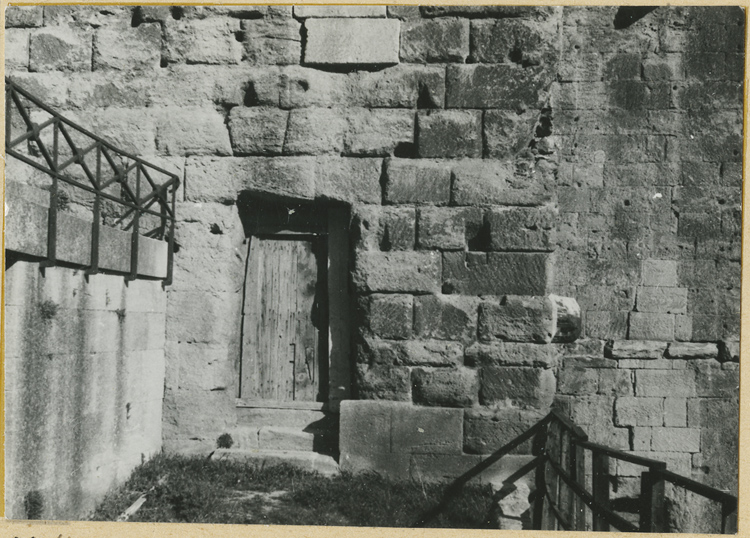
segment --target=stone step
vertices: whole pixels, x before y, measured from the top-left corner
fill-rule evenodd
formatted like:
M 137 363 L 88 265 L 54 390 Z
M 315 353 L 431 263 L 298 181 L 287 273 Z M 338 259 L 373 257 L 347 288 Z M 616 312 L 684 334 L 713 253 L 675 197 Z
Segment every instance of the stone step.
M 258 427 L 265 426 L 276 426 L 292 427 L 308 431 L 308 428 L 314 428 L 318 430 L 338 430 L 338 414 L 327 411 L 298 409 L 279 409 L 256 407 L 243 407 L 237 406 L 236 413 L 238 424 Z
M 286 463 L 304 470 L 317 472 L 326 476 L 332 476 L 340 473 L 338 464 L 332 456 L 310 451 L 271 450 L 218 449 L 211 454 L 211 459 L 218 460 L 228 460 L 250 462 L 269 466 L 282 464 Z
M 338 444 L 337 431 L 319 430 L 306 431 L 292 427 L 266 426 L 257 427 L 253 426 L 239 426 L 229 431 L 232 441 L 230 448 L 246 450 L 252 450 L 313 451 L 324 453 L 336 453 Z

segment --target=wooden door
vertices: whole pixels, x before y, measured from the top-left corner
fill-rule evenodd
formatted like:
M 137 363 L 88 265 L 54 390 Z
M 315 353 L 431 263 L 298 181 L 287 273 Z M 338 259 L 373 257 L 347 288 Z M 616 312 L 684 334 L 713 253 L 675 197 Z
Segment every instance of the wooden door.
M 321 238 L 313 236 L 272 236 L 268 237 L 252 237 L 250 241 L 245 287 L 240 385 L 240 397 L 245 400 L 282 402 L 299 401 L 321 401 L 321 373 L 327 366 L 327 335 L 325 244 Z

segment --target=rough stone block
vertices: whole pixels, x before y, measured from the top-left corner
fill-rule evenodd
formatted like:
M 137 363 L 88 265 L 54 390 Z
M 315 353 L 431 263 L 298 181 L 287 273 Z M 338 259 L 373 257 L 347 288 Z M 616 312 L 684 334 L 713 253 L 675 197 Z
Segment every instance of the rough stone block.
M 35 33 L 30 37 L 29 50 L 29 71 L 37 72 L 52 71 L 91 71 L 92 39 L 90 34 L 78 33 L 69 28 L 55 27 Z
M 159 152 L 166 155 L 231 155 L 232 151 L 228 131 L 225 125 L 223 116 L 214 110 L 207 108 L 179 107 L 169 107 L 158 111 L 156 123 L 156 145 Z
M 386 164 L 387 183 L 385 189 L 385 200 L 389 203 L 427 203 L 446 204 L 450 201 L 451 178 L 451 170 L 447 164 L 435 161 L 430 161 L 403 159 L 389 159 Z
M 474 64 L 472 65 L 448 65 L 446 81 L 446 105 L 450 108 L 500 108 L 508 110 L 524 110 L 528 108 L 541 108 L 547 89 L 552 81 L 552 75 L 546 68 L 533 66 L 526 68 L 513 64 Z
M 228 124 L 233 152 L 238 155 L 276 155 L 281 154 L 285 144 L 285 137 L 289 116 L 289 112 L 268 107 L 241 107 L 237 106 L 230 111 Z
M 507 296 L 500 300 L 485 300 L 480 304 L 479 311 L 478 332 L 480 340 L 487 341 L 495 339 L 518 342 L 550 343 L 555 332 L 556 320 L 554 305 L 548 297 L 533 297 Z
M 402 207 L 381 207 L 382 211 L 376 231 L 377 243 L 377 248 L 381 250 L 410 250 L 414 249 L 416 238 L 416 211 L 414 208 Z
M 716 360 L 696 360 L 694 363 L 696 382 L 696 392 L 698 396 L 713 398 L 719 397 L 724 398 L 733 398 L 737 397 L 739 390 L 739 378 L 737 369 L 724 369 Z
M 169 341 L 193 343 L 214 343 L 219 344 L 228 342 L 239 336 L 241 299 L 239 294 L 231 292 L 213 293 L 198 291 L 169 291 L 168 301 L 166 337 Z M 228 319 L 237 321 L 227 322 Z
M 475 343 L 465 350 L 465 362 L 467 366 L 530 366 L 544 368 L 549 368 L 556 365 L 557 359 L 557 352 L 555 346 L 523 343 L 495 342 L 489 344 Z
M 667 347 L 666 343 L 655 341 L 617 340 L 605 348 L 605 352 L 613 359 L 657 359 L 662 358 Z
M 418 225 L 419 235 L 417 239 L 418 248 L 425 249 L 466 250 L 467 229 L 466 222 L 467 211 L 458 209 L 438 207 L 425 207 L 418 210 Z
M 696 376 L 694 371 L 690 370 L 637 370 L 635 373 L 635 393 L 637 397 L 691 397 L 696 395 Z
M 574 362 L 565 361 L 563 368 L 559 370 L 558 376 L 557 393 L 562 394 L 580 395 L 583 394 L 596 394 L 599 386 L 599 373 L 597 369 L 582 367 Z
M 740 344 L 736 341 L 721 341 L 719 344 L 718 355 L 717 359 L 721 362 L 732 362 L 739 363 L 740 351 Z
M 383 338 L 398 339 L 408 338 L 412 335 L 413 305 L 413 295 L 388 295 L 374 295 L 370 297 L 369 316 L 369 323 L 370 329 L 374 334 Z
M 673 260 L 662 260 L 648 259 L 642 261 L 641 276 L 641 282 L 643 286 L 653 286 L 674 287 L 678 286 L 677 262 Z
M 674 343 L 670 344 L 667 353 L 670 358 L 677 359 L 717 359 L 719 352 L 717 344 L 711 343 L 687 343 Z
M 291 18 L 262 18 L 264 19 L 242 21 L 242 30 L 244 34 L 244 43 L 243 60 L 255 65 L 295 65 L 300 63 L 302 52 L 301 23 Z
M 530 110 L 522 113 L 512 110 L 487 110 L 484 115 L 484 134 L 488 157 L 499 159 L 511 158 L 528 147 L 529 143 L 534 139 L 534 129 L 539 119 L 538 111 Z
M 415 5 L 413 6 L 402 5 L 404 6 L 395 5 L 393 6 L 387 6 L 387 14 L 389 18 L 394 18 L 402 20 L 418 19 L 421 18 L 420 7 Z
M 299 19 L 314 18 L 345 18 L 349 17 L 356 18 L 384 18 L 386 15 L 386 6 L 368 5 L 349 6 L 343 5 L 314 6 L 308 5 L 298 5 L 294 7 L 294 17 Z
M 670 341 L 674 340 L 675 320 L 675 316 L 671 314 L 636 312 L 631 312 L 629 317 L 630 321 L 628 336 L 633 339 L 644 340 Z
M 599 385 L 597 393 L 604 395 L 629 396 L 633 396 L 633 384 L 631 372 L 627 370 L 609 369 L 599 369 Z
M 155 23 L 142 24 L 135 28 L 120 29 L 110 28 L 101 28 L 94 34 L 93 45 L 93 70 L 113 69 L 122 70 L 158 69 L 160 64 L 162 40 L 161 27 Z
M 393 407 L 391 422 L 391 452 L 396 453 L 461 454 L 463 442 L 463 426 L 464 412 L 460 409 L 445 409 L 418 407 L 400 404 Z
M 165 56 L 169 62 L 186 62 L 192 64 L 239 64 L 242 58 L 242 44 L 238 42 L 235 36 L 240 29 L 240 21 L 227 18 L 206 18 L 180 21 L 178 24 L 165 24 L 166 46 L 166 52 Z
M 415 403 L 424 405 L 448 407 L 471 407 L 477 403 L 478 385 L 478 378 L 477 371 L 472 369 L 460 367 L 448 369 L 442 368 L 437 369 L 417 368 L 413 369 L 411 377 L 413 398 Z
M 355 155 L 382 156 L 391 155 L 399 148 L 412 146 L 414 142 L 414 131 L 415 117 L 413 111 L 392 109 L 354 109 L 348 111 L 346 119 L 347 125 L 344 143 L 346 155 Z
M 344 460 L 347 455 L 363 455 L 390 452 L 391 436 L 391 418 L 393 409 L 399 404 L 393 402 L 360 400 L 343 400 L 340 405 L 339 426 L 339 447 Z
M 443 111 L 430 111 L 417 113 L 417 150 L 420 157 L 425 158 L 441 158 L 482 157 L 482 120 L 480 111 L 456 110 L 445 110 Z
M 551 278 L 552 263 L 549 255 L 541 253 L 484 253 L 444 252 L 443 257 L 443 292 L 470 295 L 544 295 Z
M 41 27 L 43 24 L 43 6 L 7 6 L 5 13 L 5 28 L 22 28 Z
M 439 367 L 449 366 L 454 367 L 463 363 L 463 347 L 460 343 L 435 340 L 382 341 L 366 339 L 364 345 L 360 346 L 358 360 L 366 359 L 370 363 L 404 366 L 432 366 Z
M 576 341 L 581 334 L 582 326 L 581 310 L 577 301 L 571 297 L 564 297 L 553 294 L 549 296 L 554 305 L 556 313 L 556 327 L 555 334 L 552 341 L 555 343 L 570 343 Z
M 548 15 L 547 8 L 512 6 L 484 6 L 462 5 L 456 5 L 452 6 L 420 6 L 421 14 L 426 18 L 459 16 L 463 17 L 476 18 L 480 17 L 493 18 L 518 17 L 532 17 Z
M 356 387 L 360 398 L 365 399 L 399 401 L 411 401 L 411 385 L 409 368 L 394 366 L 385 366 L 377 365 L 370 367 L 362 365 L 356 365 Z
M 427 63 L 432 62 L 454 62 L 463 63 L 469 54 L 469 21 L 460 19 L 449 19 L 427 20 L 413 19 L 402 22 L 400 57 L 403 62 Z
M 671 452 L 688 452 L 693 453 L 700 452 L 700 438 L 701 430 L 697 428 L 673 428 L 665 427 L 663 428 L 655 428 L 652 432 L 652 448 L 654 451 Z
M 543 417 L 542 412 L 530 410 L 528 411 L 512 409 L 473 409 L 464 411 L 463 448 L 465 452 L 473 454 L 491 454 L 527 431 Z M 531 440 L 513 450 L 511 454 L 531 454 Z
M 436 293 L 440 291 L 440 259 L 439 254 L 432 252 L 361 252 L 357 254 L 353 281 L 357 287 L 365 291 L 376 292 L 384 292 L 421 293 L 419 292 Z
M 417 108 L 443 108 L 445 97 L 445 69 L 440 66 L 399 65 L 385 69 L 371 72 L 367 71 L 358 71 L 350 75 L 350 92 L 348 96 L 348 103 L 353 106 L 372 108 Z
M 452 340 L 470 342 L 476 338 L 477 318 L 479 299 L 471 297 L 436 295 L 428 295 L 414 298 L 414 331 L 420 338 L 433 338 L 443 340 Z
M 316 176 L 316 160 L 306 157 L 292 157 L 286 158 L 273 157 L 269 158 L 248 158 L 235 161 L 238 165 L 234 172 L 240 174 L 241 187 L 259 192 L 302 199 L 313 199 L 319 187 Z
M 400 22 L 392 19 L 327 18 L 329 19 L 306 19 L 304 25 L 307 37 L 304 53 L 304 63 L 316 65 L 380 65 L 397 64 L 399 60 L 399 40 Z
M 688 426 L 687 421 L 687 398 L 671 398 L 669 397 L 664 399 L 664 426 L 671 427 L 684 427 Z
M 555 247 L 555 239 L 556 211 L 551 207 L 536 208 L 515 207 L 511 208 L 494 208 L 487 213 L 487 221 L 489 225 L 491 238 L 491 249 L 497 251 L 507 250 L 516 251 L 522 250 L 541 251 L 552 251 Z
M 348 76 L 342 73 L 331 73 L 299 66 L 284 66 L 279 74 L 278 68 L 257 69 L 252 79 L 253 83 L 252 87 L 258 100 L 258 104 L 265 104 L 285 108 L 316 107 L 338 107 L 349 103 L 349 96 L 350 88 Z
M 614 423 L 617 426 L 663 426 L 664 410 L 663 398 L 653 397 L 620 397 L 615 400 Z
M 492 20 L 479 20 L 472 23 L 472 57 L 476 63 L 506 63 L 511 62 L 527 66 L 546 66 L 554 69 L 559 55 L 556 44 L 559 21 L 555 18 L 542 21 L 507 18 Z
M 511 162 L 479 159 L 457 161 L 453 167 L 454 180 L 453 184 L 452 201 L 458 205 L 540 205 L 550 198 L 550 194 L 539 184 L 529 184 L 528 179 L 515 176 L 515 168 Z
M 24 71 L 28 70 L 29 64 L 29 49 L 30 31 L 22 29 L 14 29 L 6 28 L 5 33 L 5 46 L 4 50 L 5 56 L 5 67 L 7 71 Z
M 520 367 L 483 367 L 481 371 L 480 390 L 479 398 L 482 405 L 506 404 L 543 409 L 550 407 L 554 398 L 556 382 L 555 377 L 551 369 L 547 369 Z
M 240 163 L 244 161 L 243 159 L 233 159 L 209 157 L 194 157 L 186 159 L 185 174 L 185 182 L 182 187 L 186 199 L 193 202 L 231 202 L 236 201 L 237 193 L 240 189 L 242 179 L 238 172 L 243 168 Z
M 315 169 L 315 198 L 320 198 L 347 202 L 351 204 L 359 203 L 378 204 L 382 198 L 380 181 L 382 166 L 381 160 L 372 158 L 350 158 L 322 157 L 317 159 Z
M 687 288 L 649 287 L 638 287 L 636 297 L 636 307 L 639 312 L 664 313 L 685 313 L 687 308 Z

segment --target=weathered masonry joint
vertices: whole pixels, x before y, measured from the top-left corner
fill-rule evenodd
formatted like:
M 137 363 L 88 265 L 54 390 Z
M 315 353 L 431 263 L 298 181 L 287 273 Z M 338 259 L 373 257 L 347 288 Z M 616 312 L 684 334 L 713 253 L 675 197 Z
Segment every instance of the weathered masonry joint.
M 13 153 L 7 151 L 6 354 L 8 417 L 8 512 L 11 517 L 78 517 L 143 459 L 160 450 L 277 462 L 282 452 L 300 465 L 323 472 L 374 470 L 399 479 L 454 480 L 556 410 L 587 431 L 589 441 L 667 463 L 667 469 L 715 487 L 736 489 L 737 475 L 744 14 L 741 8 L 688 7 L 336 6 L 27 6 L 6 13 L 6 75 L 19 91 L 6 120 Z M 499 486 L 534 460 L 531 441 L 518 445 L 479 478 Z M 610 501 L 629 507 L 640 492 L 640 470 L 620 462 L 611 470 Z M 514 529 L 528 524 L 527 499 L 537 486 L 528 474 L 509 498 L 501 524 Z M 688 529 L 711 509 L 670 493 L 669 529 Z M 43 469 L 55 449 L 64 455 L 67 480 Z M 65 432 L 62 416 L 98 425 Z M 34 112 L 22 90 L 37 96 L 47 108 Z M 51 393 L 50 403 L 27 399 L 28 390 Z M 95 460 L 78 456 L 91 444 L 102 448 Z M 54 110 L 87 132 L 52 119 Z M 134 217 L 117 200 L 141 208 Z M 46 447 L 26 457 L 24 446 Z

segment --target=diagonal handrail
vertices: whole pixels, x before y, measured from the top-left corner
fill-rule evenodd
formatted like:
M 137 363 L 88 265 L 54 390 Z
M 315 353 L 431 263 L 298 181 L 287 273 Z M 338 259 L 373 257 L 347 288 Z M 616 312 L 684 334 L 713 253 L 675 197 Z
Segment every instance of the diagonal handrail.
M 506 479 L 505 483 L 512 483 L 531 472 L 536 472 L 532 525 L 536 530 L 554 530 L 558 524 L 565 530 L 587 530 L 583 507 L 588 508 L 592 514 L 594 530 L 609 531 L 611 527 L 623 532 L 668 532 L 666 524 L 664 483 L 668 482 L 720 503 L 722 516 L 721 533 L 731 533 L 737 510 L 737 497 L 667 470 L 666 463 L 628 453 L 589 441 L 586 432 L 574 423 L 558 409 L 554 409 L 529 429 L 492 453 L 481 462 L 457 478 L 446 487 L 439 503 L 417 519 L 413 527 L 423 527 L 445 510 L 460 488 L 529 439 L 535 438 L 534 459 Z M 641 477 L 640 516 L 638 524 L 632 523 L 613 510 L 609 504 L 609 457 L 646 467 Z M 589 474 L 585 471 L 584 450 L 591 452 L 592 469 Z M 585 486 L 585 476 L 591 474 L 593 478 L 591 492 Z M 558 481 L 562 482 L 568 489 L 566 494 Z
M 134 279 L 138 274 L 138 248 L 141 216 L 148 215 L 160 218 L 161 225 L 145 233 L 151 237 L 168 241 L 167 273 L 163 284 L 171 284 L 172 278 L 174 242 L 176 215 L 176 192 L 181 182 L 177 175 L 127 152 L 63 116 L 6 76 L 5 81 L 6 122 L 6 154 L 51 176 L 47 255 L 43 265 L 48 266 L 57 264 L 57 215 L 59 203 L 59 181 L 94 195 L 90 265 L 86 272 L 92 274 L 99 272 L 98 257 L 102 199 L 114 202 L 126 209 L 117 224 L 131 218 L 124 230 L 131 230 L 130 271 L 125 278 Z M 32 105 L 52 116 L 37 125 L 27 108 Z M 25 132 L 13 138 L 13 120 L 16 114 L 22 121 Z M 88 183 L 84 183 L 71 176 L 69 172 L 74 165 L 80 167 Z M 23 145 L 32 142 L 42 161 L 23 151 Z M 41 134 L 52 129 L 52 147 Z M 106 190 L 114 185 L 120 185 L 120 196 Z M 86 160 L 92 156 L 96 161 L 95 167 Z M 63 143 L 67 146 L 68 152 L 63 157 L 62 148 Z M 103 161 L 109 166 L 111 173 L 105 173 Z M 129 185 L 135 171 L 134 186 Z M 142 190 L 143 179 L 148 187 Z M 158 203 L 158 211 L 152 208 Z

